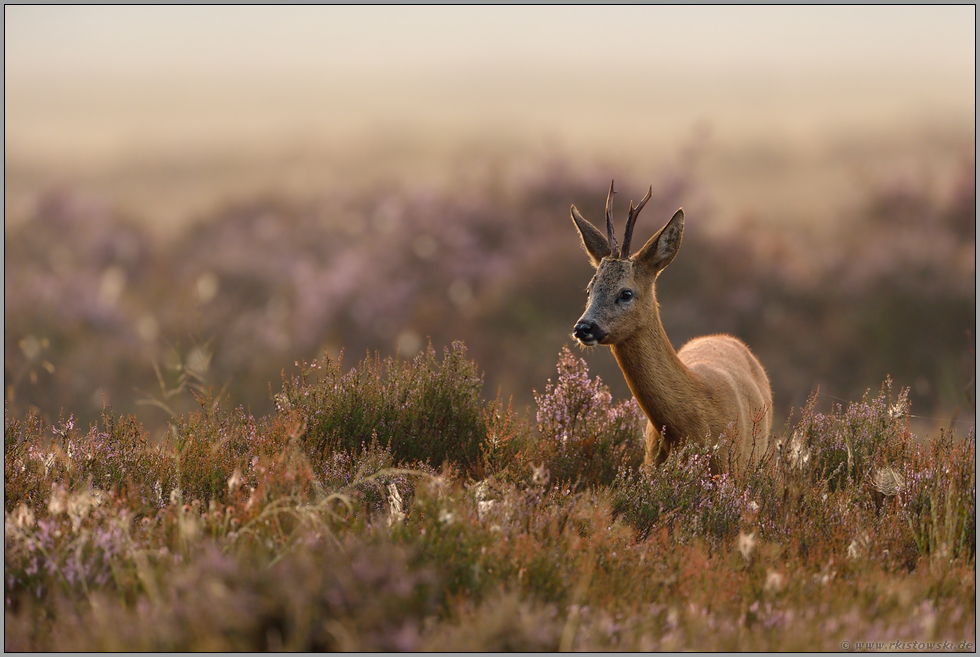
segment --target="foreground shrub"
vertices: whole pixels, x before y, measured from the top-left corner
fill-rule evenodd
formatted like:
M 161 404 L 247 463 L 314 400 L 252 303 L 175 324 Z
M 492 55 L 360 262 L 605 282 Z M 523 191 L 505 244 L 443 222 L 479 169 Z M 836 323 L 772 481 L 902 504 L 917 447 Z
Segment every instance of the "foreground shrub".
M 24 504 L 36 514 L 48 503 L 53 487 L 57 485 L 69 493 L 94 487 L 105 492 L 123 494 L 136 507 L 148 508 L 159 507 L 163 498 L 176 484 L 177 476 L 176 461 L 167 450 L 149 442 L 141 424 L 133 417 L 118 417 L 109 409 L 104 409 L 100 421 L 84 433 L 77 427 L 73 415 L 48 428 L 33 410 L 21 421 L 10 416 L 5 406 L 4 433 L 5 511 L 10 513 L 18 504 Z
M 408 362 L 368 357 L 357 366 L 343 374 L 340 360 L 324 359 L 302 364 L 299 378 L 284 379 L 282 394 L 275 396 L 280 413 L 292 413 L 303 420 L 303 441 L 312 455 L 322 455 L 341 450 L 360 451 L 373 441 L 388 448 L 397 461 L 427 463 L 437 467 L 447 460 L 471 475 L 479 475 L 489 468 L 501 467 L 513 453 L 503 447 L 516 429 L 510 408 L 502 409 L 500 400 L 488 405 L 481 397 L 482 377 L 475 363 L 466 359 L 465 345 L 457 341 L 438 364 L 432 345 Z
M 891 379 L 886 379 L 876 397 L 866 392 L 861 401 L 848 403 L 846 408 L 835 402 L 827 412 L 816 411 L 820 393 L 811 395 L 798 423 L 775 439 L 769 467 L 755 469 L 744 482 L 759 507 L 753 527 L 761 538 L 788 544 L 791 553 L 800 558 L 822 555 L 851 558 L 864 557 L 875 554 L 896 566 L 911 567 L 919 553 L 893 513 L 882 513 L 884 507 L 893 511 L 898 495 L 905 486 L 904 470 L 910 454 L 916 449 L 914 436 L 910 433 L 908 389 L 893 395 Z
M 535 605 L 513 593 L 501 593 L 472 609 L 462 609 L 459 624 L 444 624 L 429 635 L 423 645 L 425 650 L 440 652 L 453 652 L 472 651 L 475 645 L 487 652 L 556 652 L 560 647 L 559 639 L 560 625 L 555 621 L 559 611 L 551 605 Z
M 12 633 L 5 636 L 8 649 L 27 650 L 42 646 L 47 649 L 78 651 L 259 651 L 276 650 L 317 651 L 412 651 L 419 647 L 424 619 L 436 610 L 439 588 L 435 571 L 409 567 L 406 552 L 391 545 L 360 544 L 350 553 L 333 545 L 312 543 L 270 565 L 247 556 L 231 557 L 214 548 L 206 549 L 185 564 L 169 558 L 157 563 L 153 592 L 138 605 L 129 606 L 100 591 L 91 596 L 91 604 L 74 609 L 67 605 L 60 609 L 59 620 L 46 634 Z M 43 620 L 34 627 L 45 628 Z
M 282 437 L 268 431 L 260 440 L 255 420 L 240 408 L 229 412 L 221 410 L 208 399 L 202 399 L 203 411 L 175 419 L 170 432 L 169 444 L 178 462 L 178 491 L 188 500 L 218 501 L 228 503 L 228 482 L 236 472 L 247 474 L 256 465 L 251 460 L 259 459 L 270 451 L 277 452 L 283 447 Z
M 743 492 L 738 490 L 732 474 L 712 475 L 710 468 L 712 453 L 710 448 L 690 444 L 671 453 L 662 465 L 634 470 L 622 469 L 616 478 L 614 509 L 625 517 L 641 536 L 647 536 L 655 526 L 663 526 L 672 531 L 676 528 L 682 537 L 699 536 L 714 539 L 730 538 L 738 532 L 740 519 L 745 501 Z
M 922 554 L 932 554 L 948 560 L 960 557 L 976 561 L 976 434 L 972 429 L 966 440 L 955 440 L 952 432 L 942 433 L 926 447 L 919 448 L 905 468 L 905 485 L 900 493 L 901 504 L 916 544 Z
M 591 381 L 585 359 L 576 358 L 565 345 L 559 355 L 557 382 L 549 380 L 544 393 L 534 395 L 538 407 L 537 418 L 540 439 L 529 455 L 532 461 L 539 461 L 557 483 L 572 483 L 582 487 L 612 484 L 621 468 L 637 468 L 643 461 L 643 429 L 645 419 L 634 399 L 614 404 L 609 389 L 598 377 Z
M 900 468 L 911 441 L 908 420 L 909 405 L 907 389 L 901 390 L 896 400 L 892 400 L 892 382 L 889 377 L 884 383 L 878 396 L 873 399 L 867 391 L 861 401 L 849 403 L 845 412 L 839 403 L 827 414 L 815 412 L 818 393 L 812 395 L 803 411 L 801 419 L 788 442 L 785 458 L 790 466 L 807 472 L 811 481 L 824 481 L 831 490 L 866 483 L 877 477 L 878 486 L 887 485 L 879 472 L 884 468 Z

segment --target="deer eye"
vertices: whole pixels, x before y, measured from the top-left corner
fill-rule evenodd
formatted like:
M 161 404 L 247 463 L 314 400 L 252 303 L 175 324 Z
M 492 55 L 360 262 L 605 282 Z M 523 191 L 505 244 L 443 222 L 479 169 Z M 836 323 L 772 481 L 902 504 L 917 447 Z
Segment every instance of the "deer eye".
M 633 296 L 633 292 L 630 290 L 623 290 L 619 296 L 619 301 L 628 301 L 632 300 Z

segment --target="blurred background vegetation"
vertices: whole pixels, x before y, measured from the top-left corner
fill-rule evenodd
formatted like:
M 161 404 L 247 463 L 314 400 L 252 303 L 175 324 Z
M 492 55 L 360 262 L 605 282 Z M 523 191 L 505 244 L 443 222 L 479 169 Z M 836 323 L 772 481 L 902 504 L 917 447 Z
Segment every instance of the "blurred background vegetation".
M 722 331 L 740 336 L 758 353 L 773 382 L 777 423 L 819 386 L 827 402 L 858 399 L 889 375 L 910 394 L 917 415 L 973 423 L 975 400 L 975 7 L 683 8 L 5 7 L 4 350 L 7 409 L 94 422 L 105 406 L 135 414 L 158 436 L 169 418 L 196 406 L 189 391 L 210 388 L 258 415 L 271 411 L 282 373 L 326 351 L 354 363 L 368 351 L 412 357 L 430 341 L 438 349 L 460 339 L 486 374 L 485 396 L 499 389 L 521 408 L 544 388 L 583 304 L 591 270 L 567 216 L 570 203 L 598 221 L 610 178 L 617 179 L 619 209 L 653 183 L 654 195 L 636 231 L 644 241 L 681 205 L 688 217 L 684 248 L 658 284 L 663 320 L 675 347 L 698 334 Z M 619 400 L 630 395 L 607 349 L 583 353 Z

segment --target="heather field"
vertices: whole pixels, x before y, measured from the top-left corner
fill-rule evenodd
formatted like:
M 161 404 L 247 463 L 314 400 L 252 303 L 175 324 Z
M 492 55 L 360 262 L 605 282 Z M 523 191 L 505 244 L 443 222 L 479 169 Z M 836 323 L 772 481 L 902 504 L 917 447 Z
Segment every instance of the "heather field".
M 976 453 L 974 432 L 919 441 L 910 433 L 908 393 L 886 383 L 861 401 L 818 413 L 814 399 L 781 431 L 782 444 L 749 469 L 711 475 L 706 451 L 689 449 L 672 454 L 661 467 L 642 469 L 642 417 L 633 401 L 617 402 L 577 355 L 564 350 L 530 417 L 484 395 L 482 374 L 459 342 L 439 355 L 430 347 L 411 360 L 368 359 L 352 367 L 326 357 L 302 364 L 283 380 L 274 412 L 259 419 L 203 393 L 194 394 L 199 410 L 174 418 L 164 444 L 151 442 L 137 420 L 106 411 L 88 431 L 68 416 L 50 425 L 31 412 L 21 419 L 5 412 L 5 649 L 10 650 L 832 650 L 867 647 L 975 650 Z
M 570 199 L 591 216 L 601 216 L 601 178 L 551 161 L 522 178 L 477 180 L 464 189 L 439 193 L 395 189 L 301 201 L 280 197 L 235 202 L 169 240 L 154 239 L 143 224 L 68 188 L 43 195 L 31 220 L 5 231 L 5 648 L 15 650 L 681 650 L 836 650 L 846 645 L 972 648 L 975 643 L 976 458 L 974 425 L 975 193 L 973 162 L 964 165 L 944 196 L 906 179 L 872 188 L 850 218 L 817 231 L 714 222 L 693 175 L 680 168 L 656 180 L 645 219 L 653 225 L 683 202 L 693 217 L 681 253 L 657 284 L 666 327 L 675 344 L 707 331 L 731 331 L 753 345 L 773 380 L 778 445 L 750 470 L 709 471 L 710 453 L 687 448 L 653 469 L 642 468 L 643 418 L 605 349 L 568 351 L 568 328 L 581 311 L 589 268 L 565 213 Z
M 4 646 L 6 651 L 807 651 L 976 649 L 976 42 L 974 6 L 65 6 L 4 7 Z M 728 462 L 711 447 L 684 446 L 658 465 L 643 465 L 645 419 L 608 347 L 579 348 L 571 337 L 593 270 L 568 213 L 572 204 L 599 226 L 611 178 L 620 235 L 629 204 L 652 190 L 633 237 L 641 245 L 683 206 L 683 246 L 656 283 L 662 323 L 675 349 L 696 336 L 727 332 L 743 340 L 766 368 L 773 392 L 773 439 L 749 466 Z
M 974 424 L 975 166 L 968 160 L 942 195 L 908 178 L 871 188 L 849 217 L 817 231 L 714 221 L 693 173 L 679 168 L 656 179 L 645 232 L 683 202 L 692 217 L 682 251 L 657 284 L 667 331 L 676 344 L 708 331 L 734 332 L 755 348 L 773 381 L 778 446 L 751 469 L 711 473 L 708 452 L 686 449 L 652 470 L 642 468 L 643 419 L 606 349 L 568 351 L 570 325 L 581 312 L 590 269 L 565 214 L 571 200 L 590 216 L 601 216 L 601 176 L 550 160 L 523 177 L 478 179 L 450 192 L 389 189 L 304 200 L 262 197 L 232 203 L 168 240 L 155 239 L 143 223 L 69 188 L 42 195 L 31 218 L 5 232 L 5 648 L 13 650 L 681 650 L 834 650 L 848 646 L 970 647 L 975 644 L 976 461 Z

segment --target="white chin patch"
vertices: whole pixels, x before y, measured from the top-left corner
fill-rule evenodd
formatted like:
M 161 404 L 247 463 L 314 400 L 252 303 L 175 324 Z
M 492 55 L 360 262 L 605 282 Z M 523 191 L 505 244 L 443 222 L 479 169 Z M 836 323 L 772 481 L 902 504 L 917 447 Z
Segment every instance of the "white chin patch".
M 579 342 L 585 346 L 596 346 L 600 343 L 599 342 L 593 338 L 586 340 L 581 339 L 577 339 Z

